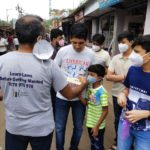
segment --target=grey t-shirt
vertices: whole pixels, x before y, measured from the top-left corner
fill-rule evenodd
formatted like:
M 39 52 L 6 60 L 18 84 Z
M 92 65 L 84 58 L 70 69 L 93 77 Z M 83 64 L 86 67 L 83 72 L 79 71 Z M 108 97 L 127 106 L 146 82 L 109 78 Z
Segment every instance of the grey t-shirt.
M 43 61 L 39 60 L 34 57 L 32 53 L 11 52 L 0 57 L 0 86 L 4 94 L 4 102 L 6 114 L 6 130 L 11 133 L 17 135 L 31 136 L 35 137 L 40 136 L 45 136 L 49 134 L 53 131 L 54 127 L 54 123 L 50 91 L 52 83 L 56 91 L 62 90 L 67 84 L 67 82 L 63 74 L 57 65 L 51 60 Z

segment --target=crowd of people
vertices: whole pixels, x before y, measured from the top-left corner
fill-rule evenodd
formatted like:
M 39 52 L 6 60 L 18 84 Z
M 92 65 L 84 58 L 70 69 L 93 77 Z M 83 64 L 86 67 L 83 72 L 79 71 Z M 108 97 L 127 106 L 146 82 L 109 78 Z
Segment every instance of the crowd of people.
M 106 128 L 106 118 L 108 114 L 108 109 L 109 105 L 108 98 L 108 92 L 103 84 L 105 78 L 109 81 L 113 82 L 112 91 L 111 90 L 114 110 L 114 121 L 116 136 L 114 140 L 114 144 L 108 150 L 149 150 L 150 134 L 150 35 L 144 35 L 136 39 L 130 31 L 124 31 L 117 36 L 119 53 L 111 58 L 108 52 L 104 48 L 105 37 L 101 34 L 95 34 L 92 39 L 92 48 L 87 47 L 86 42 L 88 34 L 88 30 L 85 23 L 77 23 L 72 26 L 70 33 L 70 44 L 66 45 L 63 38 L 63 32 L 59 29 L 52 29 L 50 35 L 50 41 L 45 39 L 45 30 L 41 18 L 33 15 L 26 15 L 17 20 L 15 30 L 19 42 L 19 46 L 17 51 L 10 52 L 0 57 L 0 85 L 2 93 L 1 98 L 4 102 L 6 125 L 5 150 L 26 150 L 29 142 L 33 150 L 50 150 L 54 129 L 56 132 L 56 150 L 64 150 L 66 125 L 68 120 L 68 116 L 71 108 L 73 123 L 73 132 L 69 150 L 78 150 L 78 146 L 82 135 L 84 123 L 84 119 L 86 119 L 86 125 L 91 145 L 90 150 L 104 150 L 104 136 Z
M 18 50 L 19 46 L 19 42 L 17 37 L 15 36 L 17 35 L 12 35 L 4 36 L 6 35 L 2 36 L 2 33 L 0 36 L 0 56 L 7 53 L 8 51 L 17 50 Z

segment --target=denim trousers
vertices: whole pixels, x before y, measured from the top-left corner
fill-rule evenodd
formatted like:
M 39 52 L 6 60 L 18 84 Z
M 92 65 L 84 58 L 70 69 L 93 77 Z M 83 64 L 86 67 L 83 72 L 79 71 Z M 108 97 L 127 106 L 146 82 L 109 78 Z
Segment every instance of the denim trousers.
M 139 131 L 132 128 L 130 128 L 129 132 L 129 136 L 128 134 L 127 138 L 123 138 L 122 131 L 123 133 L 123 121 L 120 119 L 118 131 L 118 138 L 117 142 L 118 140 L 117 150 L 130 150 L 132 149 L 132 145 L 134 145 L 134 150 L 150 150 L 150 131 Z
M 92 136 L 93 133 L 90 131 L 93 129 L 89 128 L 88 129 L 89 136 L 90 138 L 91 146 L 91 150 L 104 150 L 104 137 L 105 129 L 100 129 L 98 135 L 95 137 Z
M 78 148 L 78 144 L 79 144 L 83 129 L 83 124 L 85 113 L 85 107 L 79 100 L 77 101 L 69 101 L 63 100 L 59 98 L 56 98 L 55 107 L 55 116 L 56 134 L 56 144 L 57 150 L 64 150 L 65 136 L 66 126 L 68 115 L 71 107 L 72 111 L 73 125 L 74 126 L 73 130 L 73 134 L 71 139 L 70 150 L 77 150 Z

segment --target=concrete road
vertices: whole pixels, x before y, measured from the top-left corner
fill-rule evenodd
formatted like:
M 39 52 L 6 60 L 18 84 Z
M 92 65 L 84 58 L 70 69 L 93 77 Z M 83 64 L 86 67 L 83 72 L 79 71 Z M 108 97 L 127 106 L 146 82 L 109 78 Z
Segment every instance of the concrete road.
M 105 136 L 105 146 L 106 150 L 108 149 L 113 142 L 114 136 L 114 130 L 113 117 L 114 119 L 113 113 L 111 97 L 110 88 L 111 90 L 111 83 L 105 81 L 104 84 L 105 88 L 108 90 L 109 94 L 109 115 L 107 117 L 107 122 Z M 4 111 L 2 102 L 0 102 L 0 150 L 5 150 L 4 144 L 5 130 L 5 126 Z M 68 150 L 71 138 L 72 132 L 71 132 L 73 127 L 72 126 L 72 119 L 71 112 L 68 119 L 68 122 L 66 130 L 65 146 L 65 150 Z M 88 134 L 86 129 L 84 125 L 84 130 L 82 136 L 79 147 L 79 150 L 90 150 L 90 144 Z M 52 146 L 51 150 L 56 150 L 55 141 L 55 136 L 53 139 Z M 30 146 L 29 145 L 28 150 L 31 150 Z

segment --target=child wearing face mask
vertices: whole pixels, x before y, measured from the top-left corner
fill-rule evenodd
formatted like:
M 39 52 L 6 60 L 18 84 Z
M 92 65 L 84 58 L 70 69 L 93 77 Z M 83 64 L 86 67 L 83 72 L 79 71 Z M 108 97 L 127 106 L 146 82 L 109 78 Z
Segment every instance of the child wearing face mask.
M 95 52 L 96 64 L 100 64 L 104 66 L 106 68 L 108 68 L 110 61 L 110 56 L 108 52 L 103 49 L 103 45 L 105 41 L 105 39 L 104 35 L 100 34 L 95 34 L 92 39 L 92 50 Z
M 114 144 L 108 149 L 111 150 L 116 150 L 117 140 L 117 134 L 119 121 L 122 110 L 122 107 L 119 106 L 117 102 L 117 98 L 119 93 L 124 90 L 125 86 L 124 88 L 123 81 L 124 81 L 127 74 L 128 70 L 132 65 L 133 64 L 129 58 L 133 52 L 132 46 L 134 38 L 133 34 L 127 31 L 124 31 L 118 35 L 118 45 L 119 51 L 120 53 L 114 56 L 111 61 L 109 65 L 107 73 L 106 78 L 108 81 L 112 81 L 113 83 L 111 93 L 112 93 L 112 97 L 114 113 L 114 118 L 115 130 L 116 136 L 114 140 Z
M 122 137 L 123 129 L 124 127 L 122 117 L 120 118 L 118 132 L 118 141 L 117 150 L 130 150 L 131 148 L 131 144 L 134 143 L 134 146 L 135 150 L 149 150 L 150 148 L 150 35 L 146 35 L 142 37 L 137 39 L 133 44 L 134 53 L 129 57 L 133 63 L 134 66 L 130 67 L 128 73 L 124 82 L 125 89 L 119 94 L 118 99 L 118 104 L 122 107 L 129 111 L 126 111 L 124 117 L 130 124 L 128 136 L 125 138 Z
M 88 106 L 87 109 L 87 114 L 86 127 L 87 127 L 91 143 L 91 150 L 104 150 L 104 146 L 103 142 L 105 129 L 105 120 L 108 113 L 108 94 L 104 87 L 103 88 L 102 81 L 105 74 L 105 69 L 102 65 L 98 64 L 95 65 L 93 65 L 88 68 L 88 75 L 87 79 L 89 83 L 89 87 L 87 90 L 85 99 L 81 97 L 80 98 L 81 102 L 86 105 Z

